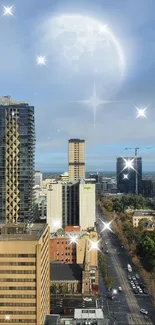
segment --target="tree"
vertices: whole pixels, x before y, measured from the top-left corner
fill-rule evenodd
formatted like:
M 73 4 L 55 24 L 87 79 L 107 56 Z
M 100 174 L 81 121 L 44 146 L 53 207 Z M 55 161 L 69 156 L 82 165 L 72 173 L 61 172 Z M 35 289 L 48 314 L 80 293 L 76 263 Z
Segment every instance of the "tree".
M 114 280 L 115 279 L 109 276 L 107 276 L 104 278 L 104 282 L 107 289 L 108 287 L 108 289 L 113 287 L 115 282 Z
M 56 294 L 56 291 L 57 287 L 55 283 L 52 283 L 50 287 L 50 290 L 52 294 Z
M 105 209 L 109 212 L 112 212 L 113 210 L 113 204 L 112 200 L 108 199 L 109 200 L 105 200 L 103 205 Z
M 148 220 L 146 219 L 148 218 L 143 218 L 139 221 L 138 228 L 141 230 L 143 230 L 146 225 Z

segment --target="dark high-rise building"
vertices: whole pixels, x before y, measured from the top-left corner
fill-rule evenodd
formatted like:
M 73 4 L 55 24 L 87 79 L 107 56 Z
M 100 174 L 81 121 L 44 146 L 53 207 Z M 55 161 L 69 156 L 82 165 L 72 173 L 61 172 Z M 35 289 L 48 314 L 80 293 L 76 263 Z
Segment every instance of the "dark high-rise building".
M 79 225 L 79 182 L 73 182 L 75 183 L 70 183 L 62 184 L 62 223 L 63 227 L 69 225 Z
M 118 190 L 122 193 L 125 193 L 136 194 L 136 182 L 137 184 L 137 190 L 138 194 L 142 192 L 142 158 L 140 157 L 118 157 L 117 160 L 117 186 Z M 124 168 L 126 167 L 126 162 L 124 161 L 132 161 L 131 167 Z
M 12 100 L 10 96 L 0 97 L 0 223 L 10 223 L 20 221 L 29 221 L 33 220 L 33 197 L 34 175 L 35 132 L 34 113 L 34 107 L 25 102 L 16 102 Z

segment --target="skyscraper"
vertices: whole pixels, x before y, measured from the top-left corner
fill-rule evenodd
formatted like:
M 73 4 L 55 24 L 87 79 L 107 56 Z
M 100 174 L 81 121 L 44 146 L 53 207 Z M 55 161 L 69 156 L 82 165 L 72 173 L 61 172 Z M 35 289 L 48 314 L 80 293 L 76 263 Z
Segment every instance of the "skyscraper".
M 138 195 L 142 190 L 142 158 L 140 157 L 118 157 L 117 160 L 117 186 L 118 190 L 122 193 L 125 193 L 136 194 L 136 181 L 137 183 Z M 132 167 L 125 167 L 126 165 L 125 160 L 129 160 L 132 161 Z M 137 181 L 136 179 L 137 177 Z
M 68 165 L 69 177 L 69 181 L 72 182 L 77 180 L 80 178 L 85 178 L 85 140 L 75 139 L 70 139 L 68 142 Z
M 25 102 L 13 102 L 10 96 L 5 96 L 0 98 L 0 203 L 0 223 L 7 222 L 25 221 L 33 219 L 33 196 L 34 174 L 34 160 L 35 138 L 34 111 L 34 107 Z

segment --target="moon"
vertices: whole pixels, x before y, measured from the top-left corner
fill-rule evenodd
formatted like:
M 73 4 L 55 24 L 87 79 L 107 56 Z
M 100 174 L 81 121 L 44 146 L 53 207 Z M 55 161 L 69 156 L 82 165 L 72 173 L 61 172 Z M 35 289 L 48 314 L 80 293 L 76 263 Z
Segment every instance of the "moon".
M 107 22 L 98 21 L 90 17 L 79 15 L 61 15 L 46 19 L 41 27 L 40 44 L 41 48 L 47 56 L 50 63 L 54 62 L 55 69 L 58 68 L 59 72 L 62 71 L 62 74 L 67 71 L 67 75 L 71 74 L 80 76 L 82 78 L 88 77 L 96 80 L 99 79 L 102 84 L 103 89 L 105 89 L 106 97 L 110 98 L 123 79 L 125 70 L 125 61 L 122 46 L 117 38 L 111 30 Z

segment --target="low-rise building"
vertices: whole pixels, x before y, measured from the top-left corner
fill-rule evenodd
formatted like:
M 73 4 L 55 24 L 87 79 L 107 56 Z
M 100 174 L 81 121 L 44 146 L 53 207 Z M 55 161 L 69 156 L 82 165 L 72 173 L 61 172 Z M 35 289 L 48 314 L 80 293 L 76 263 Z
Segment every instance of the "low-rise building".
M 146 228 L 149 230 L 154 230 L 155 220 L 155 211 L 151 210 L 135 210 L 134 215 L 133 213 L 132 219 L 133 227 L 138 227 L 140 220 L 145 219 L 146 219 Z

